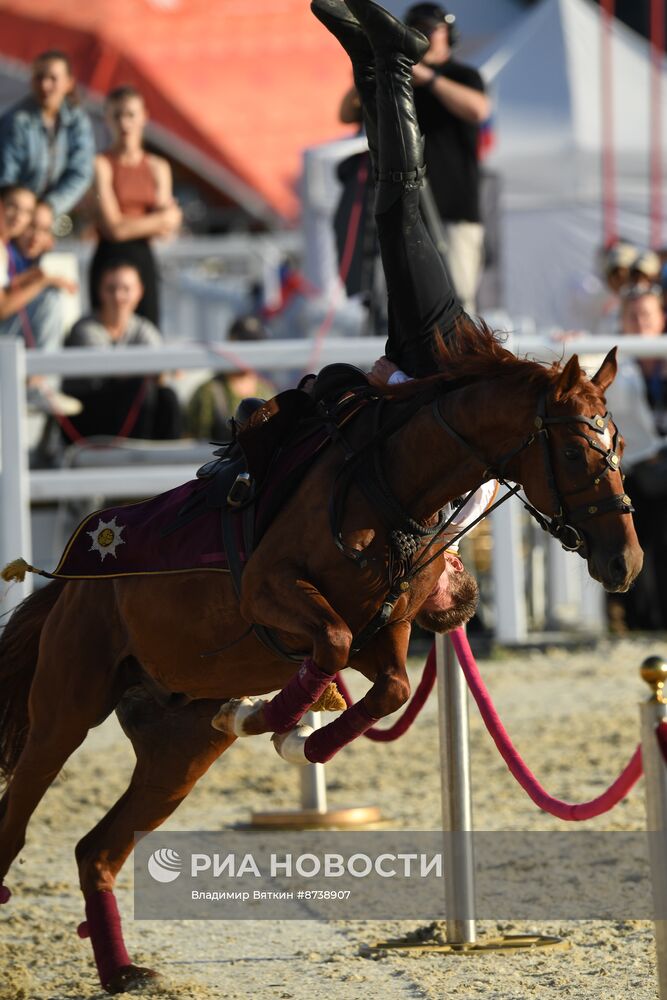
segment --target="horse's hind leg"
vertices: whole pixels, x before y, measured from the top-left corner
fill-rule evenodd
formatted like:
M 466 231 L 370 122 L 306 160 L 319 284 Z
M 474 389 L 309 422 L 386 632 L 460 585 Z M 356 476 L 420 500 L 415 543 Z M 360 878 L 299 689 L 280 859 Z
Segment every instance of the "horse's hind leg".
M 81 888 L 86 901 L 86 923 L 79 932 L 90 936 L 101 983 L 108 992 L 117 993 L 155 975 L 153 971 L 134 967 L 124 945 L 119 914 L 113 892 L 116 876 L 133 848 L 135 832 L 154 830 L 167 819 L 209 767 L 234 740 L 233 736 L 216 733 L 209 723 L 219 703 L 201 700 L 176 709 L 163 709 L 139 687 L 127 692 L 116 711 L 124 730 L 133 743 L 137 760 L 129 787 L 103 819 L 76 846 Z
M 119 697 L 118 676 L 113 658 L 112 641 L 100 602 L 96 611 L 92 604 L 84 618 L 80 603 L 81 595 L 72 585 L 62 596 L 58 605 L 58 614 L 48 619 L 42 634 L 36 670 L 30 690 L 28 706 L 28 736 L 0 805 L 0 885 L 12 862 L 24 845 L 27 825 L 34 810 L 68 758 L 83 741 L 89 729 L 112 711 Z M 10 896 L 5 889 L 0 902 L 5 902 Z

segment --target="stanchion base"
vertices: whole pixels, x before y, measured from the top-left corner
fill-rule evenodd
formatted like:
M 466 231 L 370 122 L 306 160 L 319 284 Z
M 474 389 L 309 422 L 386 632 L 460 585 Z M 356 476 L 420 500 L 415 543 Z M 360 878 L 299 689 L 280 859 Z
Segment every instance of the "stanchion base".
M 252 813 L 249 823 L 244 825 L 252 828 L 297 829 L 308 829 L 342 827 L 348 828 L 372 825 L 381 821 L 382 817 L 379 807 L 350 807 L 321 811 L 314 809 L 303 809 Z
M 524 949 L 551 948 L 570 949 L 571 943 L 556 936 L 521 934 L 505 935 L 498 938 L 483 938 L 473 943 L 455 944 L 413 941 L 402 939 L 391 939 L 368 947 L 365 952 L 373 954 L 387 950 L 407 950 L 422 953 L 440 953 L 446 955 L 471 955 L 494 951 L 503 951 L 510 952 Z

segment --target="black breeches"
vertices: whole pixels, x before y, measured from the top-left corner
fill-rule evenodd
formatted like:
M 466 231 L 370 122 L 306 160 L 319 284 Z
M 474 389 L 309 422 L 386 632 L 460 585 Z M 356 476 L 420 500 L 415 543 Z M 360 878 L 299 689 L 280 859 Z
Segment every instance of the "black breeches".
M 436 373 L 433 349 L 435 328 L 444 336 L 451 331 L 462 309 L 450 284 L 440 255 L 429 234 L 419 207 L 419 187 L 404 189 L 394 204 L 376 217 L 381 256 L 387 285 L 389 306 L 389 334 L 385 350 L 386 356 L 412 377 L 422 377 Z

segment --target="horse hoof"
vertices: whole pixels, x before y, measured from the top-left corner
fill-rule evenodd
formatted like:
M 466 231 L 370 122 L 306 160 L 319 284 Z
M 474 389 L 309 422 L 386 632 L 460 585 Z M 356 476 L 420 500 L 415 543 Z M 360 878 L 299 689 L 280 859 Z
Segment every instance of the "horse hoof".
M 115 972 L 111 979 L 104 987 L 105 991 L 111 994 L 117 994 L 140 988 L 154 981 L 158 978 L 158 973 L 150 969 L 131 965 L 122 967 Z
M 11 897 L 11 892 L 6 885 L 0 885 L 0 905 L 8 903 Z
M 305 765 L 311 763 L 305 756 L 305 745 L 307 738 L 315 731 L 310 725 L 301 724 L 284 734 L 274 734 L 271 739 L 278 753 L 283 759 L 292 764 Z
M 238 699 L 232 699 L 224 703 L 212 720 L 211 725 L 219 731 L 241 737 L 253 735 L 245 731 L 244 725 L 247 718 L 264 705 L 267 704 L 266 700 L 258 697 L 245 697 Z

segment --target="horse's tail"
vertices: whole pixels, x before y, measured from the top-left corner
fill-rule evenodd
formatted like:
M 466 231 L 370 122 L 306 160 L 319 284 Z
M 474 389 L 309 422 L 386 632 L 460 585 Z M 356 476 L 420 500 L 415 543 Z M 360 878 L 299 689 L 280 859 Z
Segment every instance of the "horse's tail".
M 13 774 L 26 741 L 28 730 L 28 699 L 37 663 L 41 631 L 49 613 L 54 606 L 64 586 L 64 581 L 56 580 L 28 596 L 13 612 L 0 639 L 0 775 L 7 783 Z

